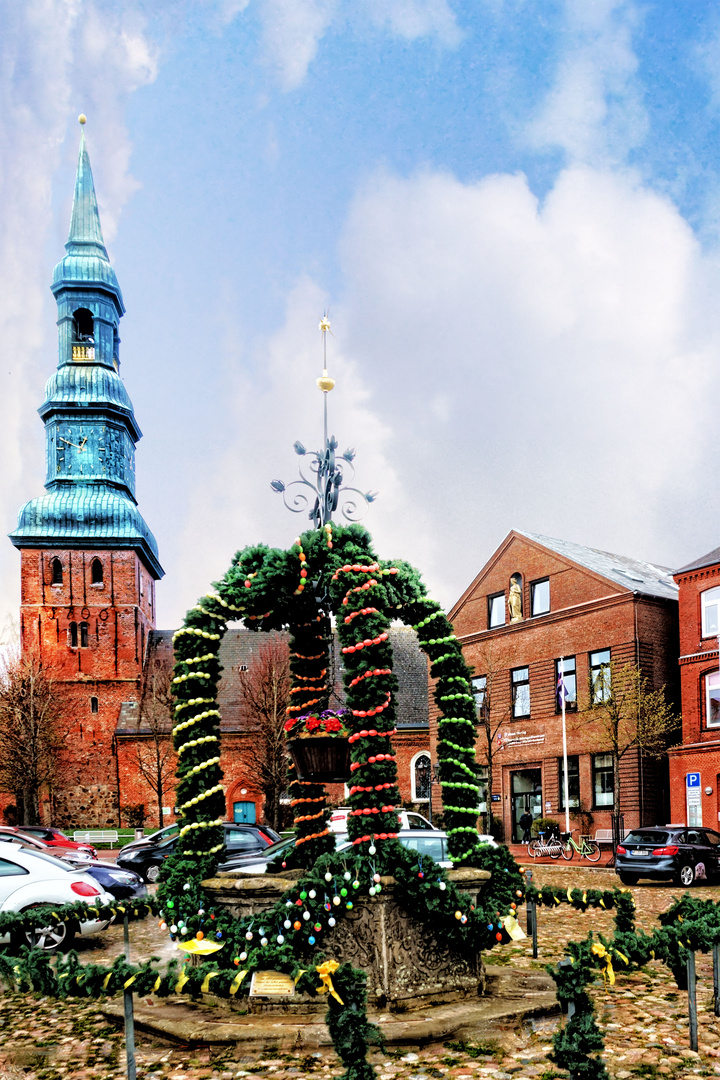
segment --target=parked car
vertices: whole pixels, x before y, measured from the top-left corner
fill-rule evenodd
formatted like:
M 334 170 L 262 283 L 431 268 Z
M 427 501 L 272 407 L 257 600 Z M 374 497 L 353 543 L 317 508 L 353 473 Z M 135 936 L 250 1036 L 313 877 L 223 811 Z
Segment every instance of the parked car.
M 142 877 L 138 873 L 118 867 L 116 864 L 103 861 L 94 861 L 87 864 L 84 868 L 86 873 L 92 877 L 102 889 L 111 894 L 117 900 L 138 899 L 148 895 L 148 889 Z
M 426 818 L 416 812 L 401 810 L 398 814 L 402 829 L 425 830 L 432 830 L 436 827 Z M 333 809 L 328 825 L 331 831 L 338 832 L 347 832 L 347 818 L 351 811 L 350 807 L 338 807 Z
M 57 848 L 66 850 L 85 851 L 94 859 L 97 854 L 96 850 L 91 844 L 77 842 L 69 838 L 60 830 L 54 827 L 36 826 L 24 826 L 17 826 L 17 830 L 22 833 L 31 836 L 52 848 Z
M 432 857 L 435 861 L 448 868 L 452 865 L 447 856 L 447 834 L 441 830 L 409 828 L 401 830 L 397 837 L 404 846 L 421 855 Z M 227 859 L 218 866 L 218 873 L 266 873 L 269 865 L 278 855 L 282 856 L 294 846 L 295 841 L 294 837 L 288 837 L 257 854 L 246 854 Z M 346 832 L 335 832 L 336 848 L 341 851 L 350 850 L 352 845 Z M 497 847 L 495 840 L 490 836 L 480 836 L 481 842 Z
M 174 851 L 177 841 L 177 835 L 158 844 L 140 846 L 135 848 L 124 847 L 117 858 L 117 865 L 124 869 L 133 871 L 142 876 L 145 881 L 154 882 L 158 879 L 163 862 Z M 281 838 L 273 830 L 263 826 L 224 824 L 226 855 L 245 853 L 259 853 Z
M 140 839 L 134 840 L 123 846 L 122 851 L 126 852 L 130 850 L 135 850 L 141 847 L 145 847 L 154 845 L 177 836 L 182 823 L 176 822 Z
M 87 864 L 92 858 L 88 851 L 73 849 L 66 849 L 57 847 L 53 848 L 42 841 L 13 827 L 7 826 L 0 826 L 0 841 L 13 844 L 31 851 L 37 851 L 73 862 L 75 864 Z
M 82 901 L 103 904 L 113 904 L 113 896 L 83 870 L 63 860 L 36 850 L 29 850 L 14 843 L 0 842 L 0 912 L 24 912 L 41 905 L 60 905 Z M 46 926 L 40 925 L 26 934 L 28 943 L 48 951 L 55 951 L 62 947 L 68 947 L 77 932 L 83 936 L 99 932 L 107 927 L 108 920 L 91 920 L 73 925 L 68 923 Z M 7 943 L 9 935 L 0 937 L 0 942 Z
M 708 828 L 689 828 L 684 825 L 669 825 L 656 827 L 643 827 L 632 830 L 617 848 L 616 859 L 616 872 L 623 884 L 635 885 L 641 877 L 659 880 L 672 880 L 684 886 L 690 886 L 696 881 L 706 881 L 720 875 L 720 834 Z

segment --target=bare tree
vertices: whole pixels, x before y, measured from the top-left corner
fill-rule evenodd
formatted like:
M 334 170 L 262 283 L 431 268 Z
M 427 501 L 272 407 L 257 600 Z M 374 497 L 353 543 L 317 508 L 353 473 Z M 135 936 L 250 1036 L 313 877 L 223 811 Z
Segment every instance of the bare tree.
M 151 662 L 143 678 L 140 706 L 136 736 L 131 754 L 131 760 L 143 780 L 152 791 L 156 801 L 159 827 L 163 824 L 163 806 L 166 795 L 171 786 L 175 773 L 175 756 L 172 739 L 172 731 L 174 712 L 174 700 L 171 689 L 171 674 L 159 664 Z
M 480 663 L 484 670 L 484 674 L 472 677 L 472 684 L 475 697 L 478 717 L 477 734 L 477 750 L 480 764 L 484 767 L 486 774 L 486 797 L 485 828 L 488 833 L 493 833 L 492 797 L 496 755 L 502 750 L 501 729 L 511 720 L 511 707 L 494 701 L 494 690 L 500 674 L 494 663 L 491 648 L 480 657 Z
M 264 795 L 266 822 L 275 829 L 282 827 L 283 810 L 280 800 L 287 787 L 288 752 L 284 726 L 287 716 L 286 710 L 290 702 L 291 683 L 289 650 L 287 642 L 280 638 L 275 637 L 260 647 L 257 657 L 249 666 L 247 671 L 239 671 L 238 678 L 242 694 L 241 713 L 249 728 L 257 737 L 254 771 L 258 784 Z
M 585 745 L 612 755 L 613 765 L 614 800 L 616 811 L 621 809 L 621 787 L 620 764 L 624 756 L 633 749 L 650 758 L 662 758 L 680 731 L 681 719 L 667 702 L 664 686 L 655 691 L 639 666 L 632 663 L 621 665 L 611 661 L 591 674 L 583 714 L 578 716 L 576 726 L 582 725 Z
M 40 825 L 40 796 L 43 789 L 49 790 L 61 780 L 60 759 L 63 743 L 62 713 L 51 672 L 32 654 L 21 655 L 11 652 L 5 656 L 0 666 L 0 789 L 13 793 L 16 802 L 18 822 L 27 825 Z

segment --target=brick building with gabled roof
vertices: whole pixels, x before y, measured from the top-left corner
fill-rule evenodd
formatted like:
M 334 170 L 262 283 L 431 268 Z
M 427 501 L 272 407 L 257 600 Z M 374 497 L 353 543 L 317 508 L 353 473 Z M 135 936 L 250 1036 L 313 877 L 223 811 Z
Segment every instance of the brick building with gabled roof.
M 611 760 L 582 705 L 591 686 L 602 687 L 609 662 L 638 664 L 655 689 L 665 685 L 671 701 L 677 701 L 677 588 L 667 568 L 536 534 L 512 530 L 448 614 L 474 674 L 477 701 L 489 700 L 492 726 L 499 725 L 494 742 L 493 815 L 501 820 L 505 839 L 519 840 L 518 819 L 525 810 L 564 823 L 561 714 L 557 695 L 558 663 L 564 659 L 564 676 L 569 695 L 567 713 L 569 803 L 575 829 L 581 825 L 580 810 L 592 813 L 592 829 L 610 827 L 610 813 L 617 810 Z M 626 827 L 665 820 L 668 810 L 667 768 L 663 763 L 646 760 L 633 750 L 622 757 L 620 807 Z
M 268 639 L 276 636 L 285 641 L 286 636 L 229 627 L 221 643 L 219 657 L 224 671 L 218 688 L 218 706 L 221 712 L 222 760 L 228 820 L 263 821 L 263 800 L 256 769 L 256 734 L 243 712 L 238 673 L 250 669 Z M 398 766 L 398 781 L 403 802 L 417 802 L 420 808 L 428 801 L 424 792 L 416 791 L 415 766 L 419 756 L 429 756 L 428 683 L 427 663 L 412 629 L 396 625 L 388 631 L 393 651 L 393 670 L 398 682 L 396 699 L 397 733 L 393 740 Z M 120 708 L 115 734 L 118 764 L 118 795 L 121 806 L 144 804 L 153 812 L 153 794 L 137 769 L 137 746 L 152 741 L 152 727 L 145 721 L 138 701 L 128 701 Z M 145 673 L 156 671 L 170 676 L 173 666 L 172 631 L 153 631 L 150 636 L 145 661 Z M 342 657 L 336 644 L 335 653 L 335 689 L 330 702 L 331 707 L 341 707 L 346 699 L 342 685 Z M 327 785 L 331 800 L 339 805 L 344 799 L 344 785 Z M 167 790 L 167 821 L 172 820 L 174 776 Z
M 705 826 L 718 830 L 720 823 L 720 796 L 717 791 L 720 780 L 720 678 L 718 644 L 720 629 L 720 547 L 677 570 L 673 577 L 679 589 L 679 665 L 682 701 L 682 745 L 671 749 L 669 759 L 672 821 Z

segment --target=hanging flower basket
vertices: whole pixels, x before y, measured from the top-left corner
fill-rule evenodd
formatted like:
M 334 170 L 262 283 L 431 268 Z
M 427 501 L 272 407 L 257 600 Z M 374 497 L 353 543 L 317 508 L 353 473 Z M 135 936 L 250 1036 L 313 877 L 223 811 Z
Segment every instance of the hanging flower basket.
M 295 764 L 299 780 L 320 783 L 345 782 L 350 776 L 350 747 L 348 742 L 349 732 L 344 721 L 347 710 L 327 711 L 317 714 L 307 714 L 287 721 L 285 727 L 288 737 L 289 750 Z

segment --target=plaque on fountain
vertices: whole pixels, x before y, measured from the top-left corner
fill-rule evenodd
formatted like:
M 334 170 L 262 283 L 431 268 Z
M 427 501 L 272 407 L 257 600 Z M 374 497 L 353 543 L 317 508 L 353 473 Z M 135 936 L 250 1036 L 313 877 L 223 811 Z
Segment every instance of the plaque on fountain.
M 269 970 L 258 970 L 253 974 L 249 993 L 250 997 L 259 996 L 266 997 L 270 996 L 274 997 L 281 996 L 289 997 L 295 995 L 295 985 L 291 976 L 281 972 Z

